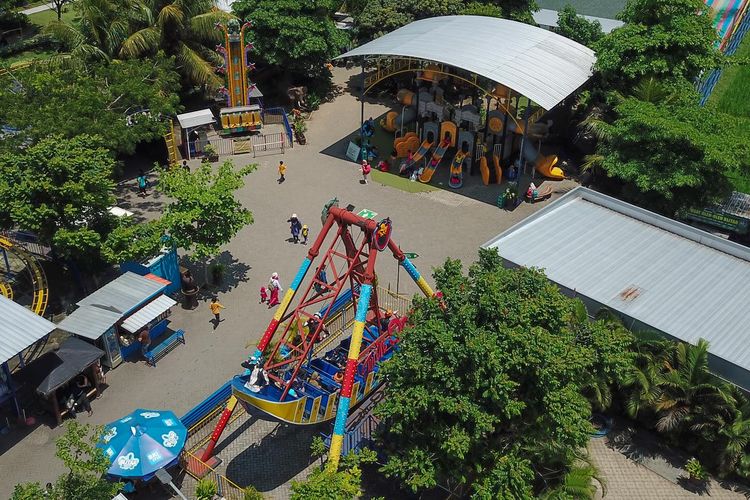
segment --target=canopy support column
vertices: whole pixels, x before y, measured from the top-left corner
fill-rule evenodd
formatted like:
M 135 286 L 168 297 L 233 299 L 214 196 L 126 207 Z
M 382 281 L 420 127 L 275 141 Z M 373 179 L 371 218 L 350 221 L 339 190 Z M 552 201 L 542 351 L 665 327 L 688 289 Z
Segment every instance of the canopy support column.
M 366 90 L 365 85 L 365 57 L 363 56 L 361 60 L 361 88 L 360 99 L 361 103 L 360 110 L 360 128 L 359 130 L 361 150 L 360 148 L 361 160 L 369 160 L 369 154 L 365 145 L 365 140 L 363 130 L 364 121 L 365 93 Z

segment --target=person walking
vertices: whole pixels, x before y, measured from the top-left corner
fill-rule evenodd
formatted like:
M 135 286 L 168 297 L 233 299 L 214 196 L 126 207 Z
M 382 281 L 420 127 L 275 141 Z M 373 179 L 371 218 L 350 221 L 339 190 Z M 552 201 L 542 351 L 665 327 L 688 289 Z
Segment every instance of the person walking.
M 280 184 L 284 182 L 285 180 L 285 175 L 287 168 L 283 160 L 282 159 L 279 163 L 278 170 L 279 176 L 278 183 Z
M 216 329 L 221 321 L 220 314 L 221 310 L 226 308 L 219 302 L 217 297 L 213 297 L 209 307 L 214 316 L 214 329 Z
M 147 191 L 148 182 L 147 177 L 143 170 L 141 169 L 137 178 L 137 183 L 140 196 L 145 197 L 147 194 L 146 189 Z
M 270 308 L 279 304 L 279 295 L 281 291 L 281 287 L 278 273 L 274 272 L 271 276 L 267 287 L 270 292 L 270 296 L 268 306 Z
M 371 171 L 371 167 L 368 161 L 366 159 L 362 161 L 362 163 L 361 170 L 363 178 L 363 183 L 366 184 L 368 183 L 368 177 Z
M 307 224 L 303 225 L 301 230 L 302 244 L 306 245 L 308 240 L 309 233 L 309 229 L 307 225 L 305 225 Z
M 259 303 L 263 304 L 267 302 L 268 301 L 268 297 L 267 290 L 264 286 L 260 286 L 260 299 Z
M 296 213 L 293 213 L 290 218 L 286 221 L 290 223 L 290 229 L 293 241 L 295 244 L 299 242 L 299 239 L 302 228 L 302 225 Z

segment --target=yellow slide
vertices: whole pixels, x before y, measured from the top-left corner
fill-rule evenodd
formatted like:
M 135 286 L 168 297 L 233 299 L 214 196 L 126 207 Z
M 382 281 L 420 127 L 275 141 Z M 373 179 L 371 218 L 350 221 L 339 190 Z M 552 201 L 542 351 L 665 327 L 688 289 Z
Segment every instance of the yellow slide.
M 540 155 L 536 163 L 535 167 L 538 172 L 545 177 L 555 180 L 561 180 L 565 178 L 563 170 L 556 166 L 559 158 L 555 155 L 546 156 Z

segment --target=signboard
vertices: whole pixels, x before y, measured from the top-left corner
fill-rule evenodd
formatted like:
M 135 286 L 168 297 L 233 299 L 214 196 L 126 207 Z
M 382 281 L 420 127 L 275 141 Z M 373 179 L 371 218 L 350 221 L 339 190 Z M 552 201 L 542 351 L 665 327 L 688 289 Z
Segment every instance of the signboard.
M 415 259 L 419 257 L 418 253 L 404 252 L 405 257 L 409 259 Z
M 346 154 L 347 158 L 354 162 L 359 162 L 360 152 L 361 154 L 361 148 L 354 143 L 350 141 L 347 149 Z
M 746 234 L 749 228 L 747 219 L 728 214 L 724 212 L 710 209 L 690 209 L 685 213 L 686 218 L 692 220 L 716 227 L 734 232 L 738 234 Z
M 373 219 L 379 214 L 376 212 L 372 211 L 368 209 L 361 209 L 356 215 L 363 218 L 368 219 Z

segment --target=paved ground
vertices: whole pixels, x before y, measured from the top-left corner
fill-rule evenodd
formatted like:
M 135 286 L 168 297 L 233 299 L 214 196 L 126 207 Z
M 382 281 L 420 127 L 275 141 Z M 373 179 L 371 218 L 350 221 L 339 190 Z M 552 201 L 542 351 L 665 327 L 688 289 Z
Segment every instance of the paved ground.
M 215 292 L 227 308 L 217 331 L 212 331 L 206 293 L 197 310 L 189 311 L 176 307 L 171 318 L 172 326 L 186 330 L 187 345 L 177 347 L 152 369 L 142 363 L 126 363 L 108 374 L 109 386 L 101 398 L 93 403 L 94 416 L 80 418 L 84 421 L 103 425 L 136 408 L 169 408 L 181 415 L 241 369 L 239 363 L 247 353 L 247 344 L 257 341 L 270 319 L 269 311 L 258 303 L 258 288 L 265 283 L 272 272 L 280 272 L 282 286 L 287 287 L 306 251 L 306 247 L 286 242 L 289 235 L 286 220 L 293 211 L 311 228 L 311 238 L 316 237 L 322 205 L 334 196 L 359 208 L 368 208 L 394 220 L 393 236 L 404 250 L 420 254 L 415 262 L 425 275 L 449 256 L 472 262 L 480 245 L 549 202 L 533 205 L 524 204 L 510 214 L 491 205 L 448 191 L 414 194 L 373 183 L 361 185 L 358 166 L 322 152 L 359 128 L 359 102 L 346 93 L 314 114 L 308 128 L 308 145 L 287 150 L 284 158 L 288 166 L 287 181 L 280 185 L 276 182 L 279 156 L 256 158 L 247 155 L 235 158 L 236 164 L 259 163 L 259 169 L 248 177 L 246 186 L 238 195 L 254 214 L 256 223 L 243 230 L 224 250 L 219 259 L 229 266 L 229 280 Z M 18 481 L 51 481 L 63 471 L 54 455 L 54 439 L 62 430 L 41 425 L 31 430 L 16 430 L 0 439 L 1 498 L 7 498 Z M 309 446 L 302 434 L 281 432 L 263 437 L 273 426 L 256 419 L 252 425 L 254 438 L 233 444 L 248 449 L 240 453 L 242 470 L 255 477 L 246 480 L 268 492 L 280 486 L 263 475 L 263 468 L 271 459 L 298 470 L 308 457 L 301 455 Z M 164 201 L 152 194 L 144 200 L 134 196 L 134 182 L 123 185 L 119 204 L 146 219 L 159 212 Z M 641 489 L 638 473 L 618 484 L 618 470 L 627 470 L 627 460 L 613 466 L 610 494 Z M 378 271 L 381 286 L 395 288 L 397 266 L 391 259 L 380 259 Z M 645 498 L 657 498 L 661 482 L 657 477 L 653 484 L 643 488 Z M 553 199 L 575 186 L 571 181 L 556 183 Z M 401 272 L 401 291 L 417 294 L 417 290 Z M 368 103 L 365 114 L 377 116 L 388 108 Z M 275 442 L 293 443 L 292 453 L 276 450 Z M 335 80 L 345 82 L 349 75 L 337 68 Z
M 48 10 L 51 10 L 55 8 L 53 4 L 49 3 L 51 4 L 44 4 L 23 10 L 20 12 L 26 15 L 29 15 Z

